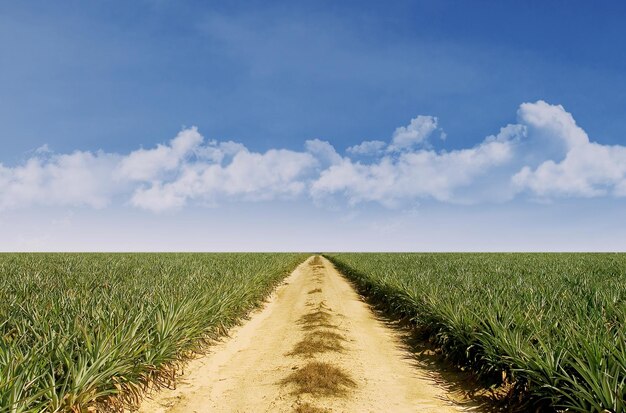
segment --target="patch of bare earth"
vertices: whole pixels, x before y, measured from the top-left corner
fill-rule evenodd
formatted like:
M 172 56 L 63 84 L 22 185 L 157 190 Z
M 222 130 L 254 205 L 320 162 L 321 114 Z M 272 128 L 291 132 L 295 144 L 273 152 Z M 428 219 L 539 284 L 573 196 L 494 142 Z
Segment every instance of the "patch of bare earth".
M 147 413 L 218 412 L 298 412 L 302 413 L 347 412 L 454 412 L 463 410 L 461 406 L 453 403 L 444 386 L 433 379 L 431 370 L 420 367 L 403 346 L 398 332 L 379 320 L 348 283 L 326 259 L 316 256 L 303 263 L 286 279 L 263 309 L 252 315 L 249 321 L 231 331 L 230 336 L 214 346 L 209 354 L 190 362 L 176 389 L 165 389 L 154 393 L 142 403 L 139 412 Z

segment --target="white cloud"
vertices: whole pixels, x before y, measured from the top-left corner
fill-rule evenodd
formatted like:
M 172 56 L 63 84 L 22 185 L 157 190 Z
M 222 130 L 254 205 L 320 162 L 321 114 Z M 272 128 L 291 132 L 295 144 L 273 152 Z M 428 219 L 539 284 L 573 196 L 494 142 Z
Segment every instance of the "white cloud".
M 348 147 L 346 151 L 350 154 L 356 155 L 369 156 L 381 154 L 386 145 L 385 141 L 375 140 L 365 141 L 360 144 Z
M 237 153 L 229 164 L 224 166 L 217 164 L 200 162 L 184 165 L 177 178 L 168 182 L 156 182 L 149 187 L 143 187 L 136 190 L 131 199 L 132 205 L 146 209 L 157 211 L 181 207 L 191 200 L 198 200 L 207 203 L 214 203 L 223 199 L 255 201 L 294 197 L 303 193 L 306 188 L 304 177 L 313 170 L 318 163 L 317 159 L 312 154 L 285 150 L 271 150 L 261 154 L 244 150 Z
M 611 146 L 591 142 L 585 131 L 577 125 L 571 114 L 559 105 L 550 105 L 542 101 L 532 104 L 522 104 L 518 113 L 520 120 L 528 126 L 529 131 L 530 159 L 549 158 L 543 159 L 535 165 L 524 165 L 512 178 L 512 183 L 520 191 L 527 191 L 541 198 L 549 198 L 565 196 L 594 197 L 607 195 L 624 196 L 623 189 L 626 185 L 626 147 L 617 145 Z
M 308 152 L 313 155 L 318 159 L 321 160 L 324 166 L 337 164 L 341 162 L 342 158 L 336 151 L 334 147 L 328 142 L 317 139 L 307 140 L 305 143 L 305 147 Z
M 409 125 L 397 128 L 393 134 L 391 145 L 389 146 L 389 150 L 393 151 L 397 151 L 405 149 L 410 149 L 419 144 L 424 143 L 429 136 L 437 129 L 437 117 L 420 115 L 411 120 Z
M 385 155 L 369 163 L 355 162 L 349 159 L 322 172 L 312 186 L 312 195 L 317 199 L 332 195 L 344 195 L 350 203 L 374 201 L 387 205 L 396 205 L 401 202 L 429 198 L 444 202 L 476 202 L 494 200 L 508 200 L 521 192 L 527 192 L 537 198 L 573 197 L 626 196 L 626 147 L 602 145 L 591 141 L 585 131 L 577 125 L 572 115 L 560 105 L 551 105 L 543 101 L 521 104 L 517 114 L 519 123 L 503 127 L 498 135 L 488 137 L 476 147 L 447 152 L 415 148 L 417 143 L 422 143 L 437 127 L 436 118 L 416 117 L 408 127 L 398 128 L 390 145 L 391 150 L 403 149 L 398 156 Z
M 566 151 L 575 147 L 575 146 L 587 144 L 589 139 L 585 131 L 578 126 L 570 113 L 566 112 L 562 105 L 551 105 L 541 100 L 534 103 L 525 103 L 521 104 L 517 114 L 520 122 L 528 127 L 530 132 L 537 141 L 537 143 L 542 145 L 544 150 L 548 147 Z
M 458 150 L 437 152 L 431 149 L 406 149 L 399 153 L 384 152 L 380 157 L 369 162 L 356 161 L 346 158 L 339 164 L 334 165 L 321 172 L 320 176 L 311 184 L 311 195 L 318 201 L 334 195 L 345 196 L 350 205 L 365 201 L 373 201 L 389 206 L 399 205 L 403 202 L 413 202 L 419 199 L 433 199 L 444 202 L 457 202 L 461 203 L 476 202 L 487 199 L 505 199 L 510 197 L 508 189 L 510 175 L 504 179 L 506 188 L 490 183 L 493 187 L 489 194 L 484 194 L 475 186 L 480 177 L 486 177 L 497 168 L 506 167 L 514 158 L 519 142 L 526 137 L 526 128 L 522 125 L 507 125 L 496 135 L 487 137 L 483 142 L 471 148 Z M 423 121 L 411 123 L 431 124 L 436 129 L 436 119 L 431 118 L 432 122 L 422 120 L 426 117 L 417 116 Z M 475 195 L 457 194 L 461 189 L 474 189 Z M 355 147 L 369 146 L 370 140 Z M 377 147 L 384 147 L 385 143 L 381 142 Z M 485 185 L 484 178 L 480 183 Z
M 150 149 L 140 149 L 125 155 L 100 152 L 77 152 L 59 155 L 41 151 L 21 165 L 9 167 L 0 164 L 0 210 L 19 208 L 37 205 L 82 206 L 101 208 L 111 203 L 115 197 L 125 198 L 135 207 L 157 211 L 180 208 L 192 200 L 208 204 L 228 200 L 240 200 L 253 201 L 295 197 L 306 192 L 308 179 L 315 171 L 342 160 L 329 142 L 318 140 L 306 141 L 306 151 L 300 152 L 281 149 L 272 149 L 262 153 L 250 152 L 244 145 L 230 141 L 221 142 L 213 140 L 205 142 L 195 127 L 183 130 L 169 142 Z
M 366 141 L 351 147 L 342 156 L 329 142 L 317 139 L 305 141 L 303 151 L 271 149 L 261 153 L 248 150 L 243 144 L 231 141 L 204 140 L 196 128 L 184 129 L 168 143 L 124 154 L 78 151 L 68 154 L 55 154 L 45 144 L 21 164 L 14 166 L 0 165 L 0 210 L 25 208 L 31 206 L 72 206 L 102 208 L 115 202 L 157 212 L 181 208 L 189 204 L 216 205 L 224 202 L 314 198 L 318 203 L 332 198 L 354 204 L 362 202 L 376 202 L 390 207 L 415 204 L 423 199 L 452 203 L 500 202 L 528 195 L 533 198 L 626 196 L 626 147 L 603 145 L 592 141 L 563 107 L 540 101 L 520 105 L 517 124 L 504 126 L 497 135 L 489 136 L 476 145 L 461 149 L 436 151 L 425 141 L 438 128 L 436 117 L 416 116 L 408 126 L 397 128 L 390 141 Z
M 246 150 L 246 147 L 242 144 L 231 141 L 225 141 L 219 142 L 215 140 L 211 140 L 205 145 L 195 149 L 195 155 L 200 159 L 215 163 L 221 163 L 228 159 L 232 159 L 233 156 L 242 151 Z
M 52 155 L 45 158 L 35 157 L 30 159 L 22 165 L 12 168 L 7 168 L 0 164 L 0 209 L 17 208 L 32 205 L 55 206 L 59 205 L 82 206 L 101 208 L 107 206 L 120 184 L 111 181 L 111 172 L 118 160 L 117 155 L 100 152 L 93 153 L 77 151 L 71 154 Z
M 154 212 L 162 212 L 164 211 L 178 209 L 185 205 L 186 201 L 186 195 L 182 191 L 178 191 L 170 184 L 165 186 L 160 182 L 155 182 L 149 187 L 138 188 L 133 194 L 130 202 L 133 206 L 144 209 L 150 210 Z
M 118 176 L 124 178 L 128 178 L 132 180 L 143 180 L 148 181 L 159 177 L 161 173 L 174 170 L 202 144 L 203 138 L 198 132 L 196 127 L 182 130 L 175 138 L 170 141 L 169 145 L 165 145 L 159 144 L 155 149 L 140 149 L 132 152 L 121 161 L 118 170 Z
M 44 144 L 35 149 L 35 153 L 38 154 L 45 154 L 54 152 L 50 149 L 50 148 L 48 144 Z
M 271 199 L 278 195 L 296 195 L 302 193 L 306 186 L 300 179 L 316 165 L 316 160 L 311 154 L 284 150 L 276 150 L 272 149 L 262 154 L 245 151 L 237 154 L 229 165 L 218 169 L 217 166 L 210 167 L 204 170 L 202 175 L 203 193 L 221 192 L 227 195 L 243 195 L 248 199 L 256 200 L 261 199 Z
M 365 164 L 347 159 L 340 164 L 332 166 L 321 173 L 320 177 L 312 184 L 311 192 L 316 200 L 335 193 L 345 195 L 351 204 L 366 201 L 375 201 L 388 206 L 396 206 L 400 201 L 428 198 L 449 202 L 454 200 L 454 189 L 470 184 L 478 176 L 484 174 L 491 168 L 506 163 L 512 156 L 512 141 L 501 141 L 494 139 L 489 139 L 474 148 L 440 153 L 430 150 L 423 150 L 402 153 L 396 158 L 386 155 L 376 162 Z
M 608 146 L 590 142 L 570 149 L 563 160 L 558 163 L 552 160 L 545 161 L 534 169 L 528 166 L 524 167 L 511 178 L 513 182 L 519 189 L 527 189 L 539 197 L 571 196 L 590 197 L 603 196 L 609 194 L 624 196 L 623 190 L 626 180 L 626 147 L 620 146 Z

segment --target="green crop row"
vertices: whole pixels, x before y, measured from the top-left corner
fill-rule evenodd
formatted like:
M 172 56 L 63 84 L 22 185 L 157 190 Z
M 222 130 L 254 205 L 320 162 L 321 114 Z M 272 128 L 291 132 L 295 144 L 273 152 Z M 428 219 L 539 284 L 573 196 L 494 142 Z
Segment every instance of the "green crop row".
M 363 291 L 399 315 L 410 317 L 454 362 L 469 367 L 487 379 L 502 381 L 503 376 L 512 388 L 510 394 L 527 401 L 526 410 L 541 407 L 579 412 L 626 412 L 626 254 L 372 254 L 331 254 L 327 255 L 342 272 L 354 280 Z
M 0 255 L 0 412 L 83 411 L 100 403 L 127 403 L 137 399 L 147 383 L 156 381 L 167 384 L 168 374 L 174 374 L 180 361 L 225 331 L 260 302 L 305 257 L 301 254 L 4 254 Z

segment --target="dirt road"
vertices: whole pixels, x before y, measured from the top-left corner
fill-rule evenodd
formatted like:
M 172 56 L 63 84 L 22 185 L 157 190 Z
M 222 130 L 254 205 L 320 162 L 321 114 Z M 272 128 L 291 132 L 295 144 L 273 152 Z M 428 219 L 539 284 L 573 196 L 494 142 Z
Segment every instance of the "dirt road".
M 378 320 L 349 284 L 325 258 L 311 257 L 296 269 L 275 292 L 269 303 L 241 326 L 233 330 L 230 337 L 214 346 L 210 355 L 191 361 L 176 390 L 163 390 L 151 395 L 139 408 L 142 413 L 243 412 L 454 412 L 462 410 L 447 401 L 446 393 L 401 350 L 397 334 Z

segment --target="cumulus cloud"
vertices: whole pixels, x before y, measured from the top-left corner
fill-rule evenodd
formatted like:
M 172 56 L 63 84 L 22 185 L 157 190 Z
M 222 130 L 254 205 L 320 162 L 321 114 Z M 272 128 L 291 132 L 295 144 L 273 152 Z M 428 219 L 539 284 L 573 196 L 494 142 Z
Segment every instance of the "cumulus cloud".
M 120 164 L 118 170 L 118 176 L 128 178 L 132 180 L 151 180 L 159 177 L 161 173 L 174 170 L 189 156 L 199 147 L 203 141 L 203 137 L 198 133 L 197 128 L 193 127 L 192 128 L 183 130 L 173 139 L 166 145 L 159 144 L 155 149 L 140 149 L 132 152 L 123 159 Z
M 169 184 L 165 185 L 161 182 L 154 182 L 151 186 L 138 188 L 133 194 L 130 201 L 133 206 L 144 209 L 150 210 L 154 212 L 162 212 L 164 211 L 178 209 L 185 205 L 187 197 L 184 191 L 178 190 L 177 185 Z
M 526 136 L 526 128 L 522 125 L 507 125 L 496 135 L 489 136 L 480 143 L 471 148 L 448 151 L 439 151 L 423 148 L 410 148 L 417 142 L 421 142 L 437 128 L 437 118 L 418 116 L 406 127 L 396 129 L 387 150 L 379 152 L 378 157 L 368 162 L 346 158 L 340 163 L 332 166 L 321 172 L 319 178 L 312 182 L 310 192 L 313 198 L 319 201 L 329 197 L 344 196 L 351 205 L 366 201 L 375 202 L 391 207 L 421 199 L 432 199 L 443 202 L 470 203 L 494 199 L 510 198 L 509 177 L 503 169 L 509 168 L 516 155 L 519 144 Z M 422 138 L 402 141 L 397 138 L 411 129 L 420 132 L 412 135 Z M 495 172 L 504 173 L 507 178 L 496 184 L 490 176 Z M 478 186 L 490 185 L 492 189 L 486 194 Z M 354 147 L 369 146 L 371 141 L 367 141 Z M 399 142 L 407 143 L 400 146 L 404 149 L 397 153 Z M 386 144 L 376 145 L 382 150 Z
M 624 196 L 623 190 L 626 180 L 626 147 L 617 145 L 602 145 L 591 141 L 585 131 L 577 125 L 573 117 L 560 105 L 550 105 L 542 101 L 532 104 L 522 104 L 518 112 L 519 120 L 527 125 L 529 132 L 529 161 L 547 157 L 534 165 L 525 165 L 511 178 L 512 182 L 519 191 L 527 191 L 540 198 L 550 198 L 567 196 L 594 197 L 607 195 Z
M 200 159 L 216 163 L 221 163 L 230 159 L 239 152 L 246 150 L 246 148 L 243 144 L 232 141 L 221 141 L 211 140 L 205 145 L 195 149 L 195 155 Z
M 548 197 L 565 196 L 595 197 L 610 194 L 618 196 L 624 196 L 623 190 L 626 180 L 626 147 L 620 146 L 608 146 L 590 142 L 573 148 L 568 151 L 564 159 L 560 163 L 549 159 L 534 169 L 526 165 L 512 177 L 512 182 L 521 190 L 526 189 L 538 196 L 544 198 Z
M 372 202 L 394 207 L 429 199 L 439 202 L 468 203 L 503 201 L 518 197 L 536 198 L 626 196 L 626 146 L 595 143 L 563 107 L 540 101 L 520 105 L 516 123 L 505 126 L 497 133 L 470 147 L 451 150 L 433 150 L 426 140 L 438 129 L 437 117 L 417 116 L 406 126 L 397 128 L 387 141 L 371 139 L 349 147 L 343 155 L 330 143 L 319 139 L 306 140 L 302 150 L 270 149 L 264 152 L 250 151 L 245 145 L 232 141 L 206 140 L 195 127 L 184 129 L 169 141 L 150 148 L 141 148 L 126 154 L 80 151 L 57 155 L 46 144 L 17 166 L 0 165 L 0 210 L 33 206 L 68 206 L 102 208 L 114 203 L 158 212 L 179 209 L 187 205 L 217 205 L 229 201 L 248 202 L 282 199 L 313 199 L 320 204 L 332 198 L 352 204 Z
M 157 212 L 183 206 L 190 200 L 197 200 L 211 204 L 223 199 L 254 201 L 293 197 L 302 193 L 306 188 L 303 177 L 317 165 L 317 160 L 312 154 L 285 150 L 273 150 L 261 154 L 242 150 L 235 155 L 230 163 L 224 166 L 213 163 L 197 162 L 184 166 L 176 178 L 168 182 L 155 181 L 152 185 L 137 189 L 132 196 L 131 201 L 132 205 Z
M 111 173 L 119 159 L 117 155 L 100 152 L 94 153 L 77 151 L 71 154 L 51 155 L 46 152 L 46 157 L 33 157 L 20 166 L 9 168 L 0 164 L 0 209 L 17 208 L 33 205 L 51 206 L 64 205 L 102 208 L 108 205 L 112 197 L 120 186 L 117 182 L 111 181 Z
M 50 149 L 50 148 L 48 144 L 44 144 L 39 147 L 35 149 L 35 153 L 38 154 L 45 154 L 54 152 Z
M 415 118 L 411 119 L 409 125 L 400 127 L 395 130 L 389 150 L 396 151 L 412 148 L 419 144 L 424 143 L 429 136 L 437 129 L 437 117 L 420 115 Z
M 418 148 L 437 127 L 437 118 L 418 116 L 406 127 L 397 128 L 385 154 L 371 162 L 365 163 L 347 158 L 341 163 L 324 170 L 310 188 L 314 198 L 323 198 L 330 195 L 344 195 L 351 204 L 366 201 L 373 201 L 392 206 L 406 200 L 430 198 L 443 202 L 471 203 L 496 200 L 508 200 L 521 193 L 527 193 L 536 198 L 618 196 L 626 196 L 626 147 L 617 145 L 610 146 L 592 142 L 584 130 L 577 125 L 572 115 L 560 105 L 551 105 L 543 101 L 520 104 L 517 124 L 506 125 L 497 135 L 487 137 L 483 142 L 471 148 L 437 152 L 431 149 Z M 350 147 L 349 153 L 358 153 L 361 146 Z M 401 150 L 399 156 L 389 153 Z M 369 141 L 362 144 L 364 148 L 368 147 Z
M 523 103 L 518 110 L 518 116 L 519 122 L 527 126 L 535 139 L 545 147 L 548 146 L 560 151 L 566 151 L 576 146 L 589 143 L 589 139 L 584 130 L 577 125 L 572 115 L 565 111 L 564 107 L 560 105 L 551 105 L 541 100 L 534 103 Z
M 348 159 L 323 171 L 311 187 L 311 194 L 318 199 L 328 195 L 339 194 L 345 195 L 351 204 L 366 201 L 375 201 L 388 206 L 396 206 L 400 201 L 424 198 L 431 198 L 440 201 L 454 201 L 454 189 L 470 184 L 477 176 L 487 173 L 489 169 L 507 162 L 512 158 L 512 141 L 503 141 L 495 139 L 488 139 L 473 148 L 439 153 L 432 150 L 422 150 L 402 153 L 398 157 L 384 156 L 376 162 L 365 164 Z
M 305 147 L 308 153 L 313 155 L 322 162 L 324 166 L 340 163 L 342 159 L 333 146 L 329 142 L 316 139 L 311 140 L 307 140 L 305 143 Z
M 36 205 L 105 207 L 118 196 L 132 206 L 157 212 L 184 207 L 190 200 L 208 204 L 229 200 L 253 201 L 295 197 L 307 191 L 307 178 L 319 168 L 338 162 L 341 158 L 328 142 L 317 140 L 306 141 L 306 151 L 299 152 L 281 149 L 272 149 L 262 153 L 251 152 L 242 144 L 230 141 L 205 141 L 195 127 L 183 130 L 169 142 L 149 149 L 139 149 L 126 155 L 101 152 L 79 152 L 59 155 L 41 151 L 21 165 L 9 167 L 0 164 L 0 209 L 18 208 Z
M 352 146 L 348 147 L 346 151 L 350 154 L 358 156 L 371 156 L 381 154 L 383 150 L 387 145 L 384 141 L 376 140 L 369 141 L 365 141 L 357 145 Z

